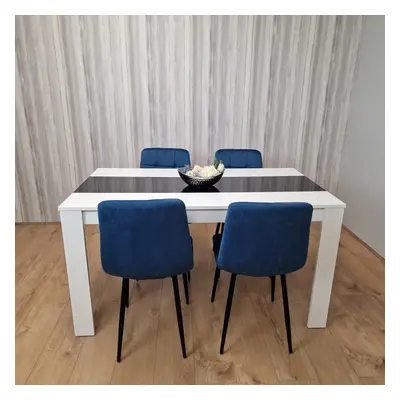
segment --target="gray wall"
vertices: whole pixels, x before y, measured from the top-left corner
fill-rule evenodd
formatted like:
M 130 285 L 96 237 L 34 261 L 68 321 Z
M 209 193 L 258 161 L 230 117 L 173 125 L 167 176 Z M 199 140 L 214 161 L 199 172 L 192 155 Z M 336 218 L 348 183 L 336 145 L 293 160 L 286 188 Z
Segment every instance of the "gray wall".
M 180 146 L 190 150 L 194 162 L 201 164 L 211 162 L 216 149 L 226 147 L 252 147 L 262 151 L 265 167 L 295 167 L 334 193 L 338 182 L 340 161 L 363 18 L 358 16 L 113 16 L 25 16 L 16 18 L 16 221 L 49 221 L 58 219 L 57 207 L 96 167 L 138 167 L 141 148 L 148 146 Z
M 343 150 L 338 191 L 340 198 L 348 204 L 344 216 L 344 224 L 378 253 L 384 257 L 385 239 L 385 76 L 385 21 L 384 16 L 365 16 L 359 55 L 359 64 L 352 94 L 347 131 Z

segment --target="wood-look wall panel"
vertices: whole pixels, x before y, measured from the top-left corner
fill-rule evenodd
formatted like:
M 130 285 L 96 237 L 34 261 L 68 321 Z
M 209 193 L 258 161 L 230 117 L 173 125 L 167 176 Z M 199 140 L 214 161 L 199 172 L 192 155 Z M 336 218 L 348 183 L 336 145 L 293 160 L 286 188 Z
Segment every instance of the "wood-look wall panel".
M 295 167 L 329 190 L 336 191 L 342 148 L 363 20 L 362 16 L 16 16 L 16 221 L 50 221 L 58 219 L 57 205 L 97 167 L 139 167 L 141 148 L 152 146 L 174 146 L 188 148 L 193 162 L 201 164 L 212 162 L 216 149 L 226 147 L 260 149 L 266 167 Z
M 312 77 L 309 87 L 310 91 L 309 95 L 305 131 L 304 145 L 301 158 L 302 166 L 300 169 L 305 175 L 316 177 L 317 163 L 321 133 L 324 125 L 322 125 L 326 101 L 326 89 L 329 78 L 329 72 L 330 62 L 335 31 L 335 21 L 337 17 L 331 17 L 323 16 L 319 18 L 316 29 L 314 39 L 313 53 L 311 61 L 312 69 Z
M 344 133 L 346 129 L 352 84 L 356 67 L 358 52 L 358 43 L 352 42 L 346 43 L 348 37 L 356 37 L 360 40 L 361 30 L 361 19 L 353 16 L 349 16 L 345 19 L 341 18 L 337 18 L 337 24 L 335 32 L 337 32 L 333 46 L 330 67 L 330 76 L 327 86 L 327 95 L 325 106 L 323 128 L 321 132 L 321 140 L 318 154 L 316 179 L 325 187 L 329 186 L 331 190 L 335 192 L 337 187 L 340 163 Z
M 63 43 L 63 63 L 66 72 L 67 104 L 67 108 L 71 116 L 71 121 L 72 141 L 74 145 L 75 155 L 75 166 L 76 178 L 78 183 L 93 170 L 95 163 L 96 152 L 93 151 L 92 138 L 93 124 L 91 121 L 91 102 L 87 88 L 87 69 L 84 62 L 83 55 L 84 54 L 80 18 L 77 16 L 72 16 L 67 19 L 63 18 L 59 20 L 59 27 L 61 31 Z M 71 31 L 77 33 L 74 35 L 69 35 Z M 74 99 L 81 99 L 81 101 L 74 101 Z

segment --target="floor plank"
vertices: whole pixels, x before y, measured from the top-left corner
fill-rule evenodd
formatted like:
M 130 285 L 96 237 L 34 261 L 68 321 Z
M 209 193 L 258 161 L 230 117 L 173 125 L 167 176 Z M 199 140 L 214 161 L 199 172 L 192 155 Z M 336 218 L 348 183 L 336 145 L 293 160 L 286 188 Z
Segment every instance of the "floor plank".
M 365 378 L 360 378 L 360 383 L 364 385 L 385 385 L 385 378 L 383 377 L 363 377 Z
M 332 334 L 337 340 L 342 350 L 348 357 L 350 363 L 359 377 L 363 377 L 384 376 L 385 359 L 384 346 L 384 333 L 380 327 L 371 323 L 367 313 L 367 318 L 362 318 L 363 314 L 360 307 L 358 313 L 354 314 L 348 311 L 347 304 L 353 304 L 360 301 L 359 296 L 355 295 L 346 301 L 339 301 L 336 297 L 331 301 L 338 302 L 340 308 L 345 311 L 345 317 L 341 319 L 340 324 L 336 321 L 328 328 Z M 368 300 L 364 298 L 363 301 L 368 303 Z
M 26 384 L 68 384 L 69 381 L 83 343 L 85 339 L 84 337 L 75 337 L 71 320 L 71 308 L 68 304 L 64 309 L 60 318 L 51 335 L 45 345 L 44 349 L 27 380 Z
M 385 274 L 384 263 L 346 230 L 342 232 L 327 329 L 310 329 L 306 327 L 309 301 L 321 224 L 312 224 L 309 256 L 305 267 L 288 276 L 288 285 L 294 354 L 288 355 L 279 278 L 276 287 L 275 303 L 270 302 L 270 283 L 268 278 L 238 277 L 224 354 L 219 354 L 222 327 L 230 276 L 222 272 L 214 304 L 210 300 L 215 264 L 212 252 L 212 238 L 216 224 L 190 224 L 194 245 L 195 263 L 190 284 L 190 305 L 185 305 L 182 279 L 179 280 L 188 359 L 183 360 L 181 352 L 171 279 L 130 283 L 130 306 L 127 311 L 121 363 L 116 363 L 117 335 L 121 280 L 104 274 L 101 268 L 99 254 L 99 232 L 97 226 L 86 226 L 86 239 L 96 335 L 92 337 L 74 337 L 60 224 L 16 225 L 16 384 L 281 384 L 285 385 L 352 384 L 385 384 Z
M 70 304 L 67 304 L 58 322 L 46 343 L 45 347 L 30 375 L 27 384 L 68 384 L 79 355 L 80 351 L 85 339 L 84 337 L 75 337 L 72 320 L 72 313 Z M 96 314 L 97 312 L 97 307 L 107 279 L 106 275 L 102 273 L 99 263 L 95 260 L 89 259 L 90 271 L 91 271 L 92 305 Z M 86 230 L 86 241 L 89 255 L 91 256 L 98 249 L 97 230 L 88 226 Z
M 57 257 L 61 257 L 63 253 L 61 238 L 61 232 L 60 225 L 56 224 L 44 224 L 42 225 L 28 225 L 18 226 L 15 246 L 15 266 L 16 272 L 15 277 L 16 287 L 18 287 L 21 282 L 23 282 L 27 275 L 31 274 L 34 265 L 38 266 L 45 260 L 49 258 L 51 259 L 55 253 Z
M 269 351 L 272 363 L 278 378 L 281 381 L 287 381 L 291 380 L 298 381 L 313 381 L 317 380 L 317 376 L 310 359 L 304 348 L 299 342 L 294 325 L 294 321 L 292 317 L 292 340 L 294 352 L 291 356 L 288 352 L 282 302 L 281 298 L 276 300 L 272 304 L 270 300 L 270 295 L 264 296 L 253 294 L 252 301 L 262 332 L 265 344 Z M 291 302 L 291 314 L 297 311 L 297 307 L 293 307 L 295 303 Z
M 279 384 L 282 385 L 319 385 L 321 384 L 319 380 L 315 379 L 316 380 L 296 380 L 280 381 Z
M 15 321 L 16 331 L 20 327 L 23 321 L 31 311 L 34 306 L 37 302 L 45 293 L 52 278 L 60 273 L 59 265 L 63 263 L 60 252 L 52 252 L 53 257 L 43 257 L 41 252 L 38 251 L 37 255 L 31 265 L 31 269 L 25 274 L 24 279 L 19 282 L 15 298 L 16 307 L 15 308 Z
M 66 276 L 59 262 L 56 266 L 54 274 L 46 285 L 46 290 L 36 302 L 16 332 L 16 384 L 25 383 L 44 348 L 48 338 L 52 332 L 69 300 L 68 288 Z

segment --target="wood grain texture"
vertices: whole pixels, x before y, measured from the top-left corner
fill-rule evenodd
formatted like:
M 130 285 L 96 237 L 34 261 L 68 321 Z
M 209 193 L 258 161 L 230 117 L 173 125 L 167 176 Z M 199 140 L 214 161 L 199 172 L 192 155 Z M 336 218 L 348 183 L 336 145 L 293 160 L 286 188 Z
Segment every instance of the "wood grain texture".
M 210 300 L 215 265 L 213 258 L 211 238 L 216 225 L 191 224 L 190 228 L 194 243 L 195 264 L 190 284 L 190 305 L 185 304 L 181 278 L 179 282 L 188 359 L 182 358 L 175 312 L 171 279 L 130 283 L 130 305 L 127 311 L 121 364 L 116 362 L 117 335 L 121 280 L 104 274 L 100 265 L 99 232 L 97 226 L 86 226 L 87 248 L 96 335 L 92 337 L 75 337 L 68 295 L 66 270 L 63 256 L 61 228 L 55 225 L 16 225 L 16 362 L 16 384 L 285 384 L 385 384 L 385 340 L 384 263 L 344 229 L 342 232 L 327 329 L 307 329 L 306 322 L 320 227 L 313 222 L 307 265 L 302 269 L 288 275 L 288 285 L 294 354 L 288 355 L 280 285 L 276 287 L 275 303 L 270 302 L 270 283 L 268 278 L 238 277 L 224 355 L 218 354 L 230 275 L 222 272 L 214 304 Z
M 363 20 L 361 16 L 16 16 L 16 221 L 58 221 L 57 206 L 97 167 L 139 167 L 141 149 L 148 146 L 176 146 L 189 149 L 193 162 L 203 164 L 211 162 L 217 148 L 257 148 L 262 152 L 265 167 L 294 167 L 335 194 L 338 178 L 338 171 Z

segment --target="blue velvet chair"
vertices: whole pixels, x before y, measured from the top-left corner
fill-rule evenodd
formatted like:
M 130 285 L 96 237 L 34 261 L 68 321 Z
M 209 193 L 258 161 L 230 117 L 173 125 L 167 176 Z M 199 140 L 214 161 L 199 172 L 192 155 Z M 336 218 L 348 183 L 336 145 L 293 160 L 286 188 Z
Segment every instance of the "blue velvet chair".
M 286 274 L 302 268 L 306 262 L 308 250 L 310 226 L 313 209 L 312 205 L 305 203 L 255 203 L 239 202 L 230 204 L 227 213 L 224 234 L 218 234 L 213 236 L 213 249 L 216 261 L 216 268 L 211 299 L 213 303 L 221 270 L 230 272 L 231 276 L 223 327 L 220 351 L 223 354 L 237 274 L 255 277 L 271 277 L 271 300 L 274 301 L 275 277 L 280 274 L 283 299 L 284 313 L 289 352 L 292 353 L 291 329 L 286 279 Z
M 253 149 L 220 149 L 215 152 L 215 157 L 219 162 L 221 159 L 226 169 L 227 168 L 263 168 L 262 157 L 261 152 L 257 150 Z M 218 223 L 217 225 L 215 234 L 218 234 L 221 227 L 221 235 L 224 229 L 224 224 Z
M 178 168 L 183 167 L 186 165 L 190 165 L 190 156 L 189 152 L 185 149 L 175 148 L 144 148 L 141 153 L 141 157 L 140 168 Z
M 221 160 L 226 168 L 262 168 L 262 156 L 260 151 L 252 149 L 219 149 L 215 154 L 215 158 L 219 161 Z
M 171 169 L 180 168 L 190 164 L 190 154 L 188 150 L 179 148 L 144 148 L 141 153 L 141 157 L 140 168 L 169 168 Z M 191 276 L 189 271 L 188 276 L 190 282 Z M 185 294 L 187 289 L 185 285 Z
M 189 231 L 186 211 L 184 203 L 177 199 L 162 199 L 160 200 L 127 200 L 103 201 L 98 206 L 98 211 L 100 234 L 101 264 L 104 270 L 108 274 L 122 278 L 122 285 L 118 337 L 117 359 L 120 363 L 121 357 L 125 310 L 129 303 L 129 280 L 134 279 L 138 280 L 172 278 L 179 332 L 183 356 L 186 359 L 186 352 L 178 283 L 177 276 L 183 274 L 185 288 L 186 302 L 189 303 L 187 274 L 193 267 L 193 249 Z

